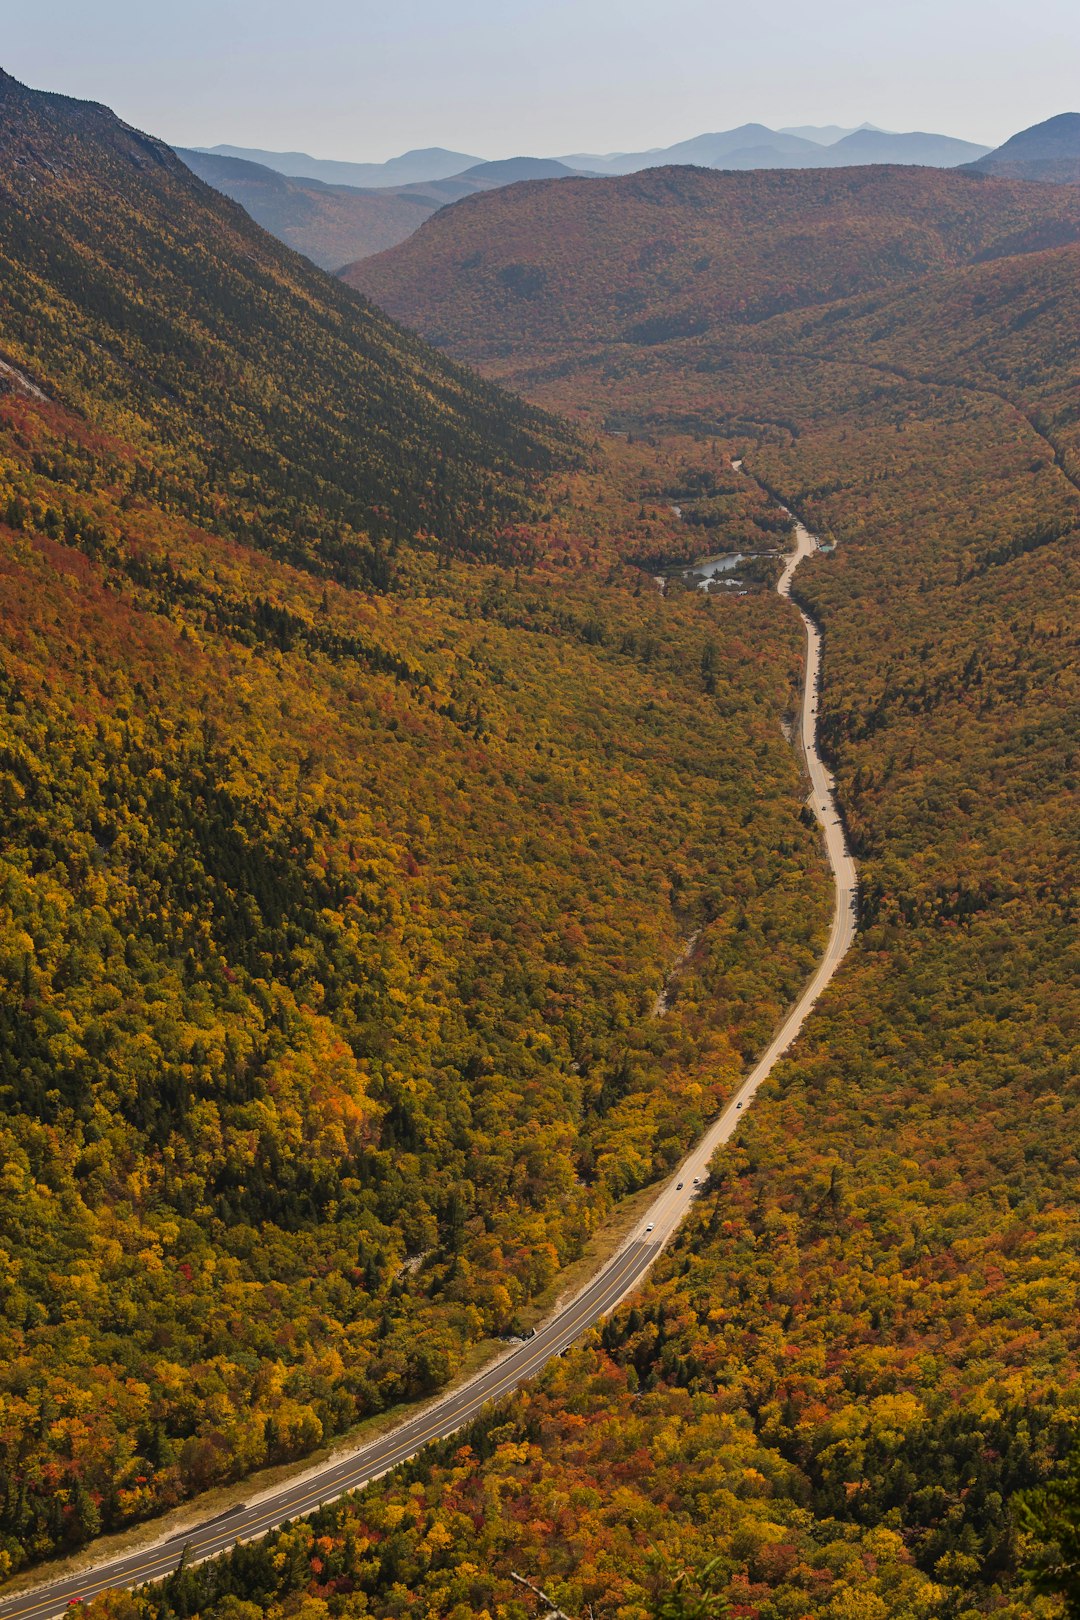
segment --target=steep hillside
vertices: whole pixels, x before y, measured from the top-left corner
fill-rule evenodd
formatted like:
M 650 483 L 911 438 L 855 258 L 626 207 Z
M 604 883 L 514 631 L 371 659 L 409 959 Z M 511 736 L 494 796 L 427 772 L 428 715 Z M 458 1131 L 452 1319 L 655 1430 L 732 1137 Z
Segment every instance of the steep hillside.
M 1002 181 L 988 184 L 963 174 L 895 168 L 874 168 L 814 173 L 719 174 L 697 169 L 661 169 L 623 179 L 529 186 L 466 201 L 432 219 L 401 247 L 343 271 L 344 279 L 445 348 L 475 360 L 574 355 L 593 345 L 655 349 L 662 365 L 663 345 L 735 325 L 753 325 L 781 311 L 825 302 L 977 259 L 1080 237 L 1080 197 Z
M 167 147 L 121 124 L 104 109 L 26 90 L 5 75 L 0 81 L 0 234 L 4 296 L 2 343 L 6 356 L 109 432 L 120 433 L 192 491 L 188 514 L 321 572 L 374 577 L 376 544 L 416 539 L 450 548 L 491 549 L 497 528 L 526 514 L 528 482 L 566 459 L 563 431 L 449 363 L 259 230 L 240 210 L 197 180 Z
M 447 362 L 262 232 L 159 145 L 96 108 L 3 84 L 0 153 L 0 1447 L 0 1575 L 312 1450 L 391 1404 L 425 1395 L 525 1323 L 622 1196 L 662 1173 L 711 1112 L 806 975 L 825 916 L 827 892 L 779 718 L 792 705 L 801 658 L 797 626 L 770 592 L 722 602 L 676 588 L 663 598 L 629 556 L 658 564 L 692 545 L 665 497 L 641 500 L 641 481 L 662 486 L 681 456 L 619 441 L 602 466 L 553 421 Z M 771 549 L 786 525 L 724 466 L 683 458 L 685 477 L 722 499 L 733 523 Z M 698 941 L 658 1017 L 657 999 L 692 933 Z
M 1080 184 L 1080 113 L 1064 113 L 1019 132 L 998 148 L 971 165 L 973 172 L 1044 183 Z

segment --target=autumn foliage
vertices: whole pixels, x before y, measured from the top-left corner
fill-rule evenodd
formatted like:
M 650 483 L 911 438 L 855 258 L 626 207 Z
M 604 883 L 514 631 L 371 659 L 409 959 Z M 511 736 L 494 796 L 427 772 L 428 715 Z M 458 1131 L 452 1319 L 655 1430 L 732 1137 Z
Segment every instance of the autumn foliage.
M 763 590 L 721 605 L 678 589 L 665 598 L 629 557 L 684 549 L 656 451 L 628 443 L 601 469 L 588 439 L 446 361 L 262 234 L 155 145 L 98 110 L 3 86 L 0 458 L 0 1557 L 8 1571 L 315 1448 L 374 1412 L 436 1390 L 476 1351 L 521 1325 L 618 1199 L 673 1164 L 806 976 L 826 918 L 827 888 L 780 722 L 798 687 L 801 645 L 792 614 Z M 655 1001 L 688 936 L 701 938 L 659 1018 Z M 768 503 L 748 488 L 733 499 L 749 530 Z

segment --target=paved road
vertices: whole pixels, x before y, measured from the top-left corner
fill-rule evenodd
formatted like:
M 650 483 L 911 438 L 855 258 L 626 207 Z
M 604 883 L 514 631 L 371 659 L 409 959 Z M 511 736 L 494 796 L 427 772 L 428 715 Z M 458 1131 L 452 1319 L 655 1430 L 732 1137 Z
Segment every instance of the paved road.
M 101 1562 L 86 1571 L 31 1588 L 0 1603 L 0 1620 L 50 1620 L 75 1600 L 88 1598 L 108 1587 L 129 1587 L 162 1577 L 174 1570 L 186 1545 L 190 1559 L 201 1560 L 269 1530 L 379 1476 L 414 1455 L 427 1442 L 453 1434 L 492 1401 L 520 1386 L 612 1309 L 643 1278 L 688 1211 L 716 1150 L 730 1139 L 746 1106 L 800 1030 L 852 941 L 856 923 L 857 876 L 836 809 L 831 780 L 815 749 L 816 714 L 821 658 L 820 634 L 812 621 L 802 613 L 807 637 L 807 672 L 801 711 L 801 740 L 811 783 L 813 809 L 823 828 L 828 856 L 835 878 L 836 897 L 828 945 L 816 971 L 763 1055 L 713 1124 L 666 1183 L 623 1247 L 582 1292 L 526 1341 L 457 1390 L 355 1452 L 328 1463 L 259 1500 L 121 1558 Z M 777 587 L 788 598 L 795 569 L 817 546 L 802 525 L 796 526 L 797 543 Z

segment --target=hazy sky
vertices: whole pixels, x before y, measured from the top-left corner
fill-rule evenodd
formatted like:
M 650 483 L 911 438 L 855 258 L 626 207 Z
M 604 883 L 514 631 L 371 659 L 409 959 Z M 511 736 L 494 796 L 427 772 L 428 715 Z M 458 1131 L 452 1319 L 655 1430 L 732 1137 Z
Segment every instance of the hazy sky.
M 178 144 L 234 143 L 357 160 L 380 160 L 413 146 L 443 145 L 485 157 L 644 148 L 755 120 L 770 124 L 873 122 L 894 129 L 930 129 L 992 143 L 1055 112 L 1080 109 L 1080 7 L 1075 0 L 644 0 L 168 0 L 0 0 L 0 65 L 29 84 L 106 102 L 126 120 Z

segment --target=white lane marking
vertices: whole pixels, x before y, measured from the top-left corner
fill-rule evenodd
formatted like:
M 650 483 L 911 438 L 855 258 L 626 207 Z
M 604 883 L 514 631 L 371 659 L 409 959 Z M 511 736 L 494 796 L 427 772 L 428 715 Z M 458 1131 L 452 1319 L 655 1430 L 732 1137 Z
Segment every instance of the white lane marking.
M 392 1436 L 370 1443 L 295 1486 L 312 1490 L 322 1480 L 322 1494 L 283 1501 L 281 1494 L 267 1500 L 256 1520 L 231 1526 L 240 1534 L 203 1544 L 203 1560 L 244 1539 L 267 1533 L 282 1522 L 370 1482 L 412 1456 L 430 1440 L 452 1434 L 487 1404 L 518 1387 L 622 1299 L 644 1276 L 701 1191 L 692 1184 L 692 1176 L 704 1174 L 715 1151 L 730 1139 L 748 1102 L 801 1031 L 812 1008 L 835 973 L 856 932 L 853 900 L 857 892 L 857 868 L 846 844 L 832 792 L 832 780 L 816 749 L 816 700 L 821 674 L 821 634 L 815 622 L 795 603 L 805 626 L 807 647 L 801 714 L 801 745 L 814 793 L 814 813 L 824 831 L 827 856 L 834 875 L 834 906 L 829 941 L 817 968 L 767 1049 L 709 1129 L 670 1177 L 638 1227 L 601 1273 L 589 1281 L 553 1320 L 537 1331 L 536 1358 L 510 1372 L 517 1350 L 432 1407 L 427 1418 L 437 1420 L 431 1429 L 412 1436 L 408 1427 L 423 1420 L 416 1416 L 404 1422 L 388 1462 L 376 1450 Z M 56 1578 L 0 1605 L 0 1620 L 48 1620 L 61 1612 L 71 1594 L 88 1598 L 108 1586 L 108 1575 L 125 1575 L 127 1585 L 140 1584 L 174 1568 L 172 1556 L 163 1563 L 163 1547 L 177 1546 L 177 1557 L 185 1544 L 181 1531 L 146 1549 L 142 1565 L 138 1553 L 78 1576 Z M 817 547 L 817 541 L 796 521 L 796 545 L 777 583 L 778 594 L 790 600 L 794 571 Z M 638 1270 L 619 1265 L 635 1252 L 635 1244 L 654 1251 Z M 506 1372 L 489 1390 L 485 1383 L 501 1364 Z M 588 1297 L 610 1277 L 599 1304 Z M 678 1194 L 673 1185 L 679 1180 L 691 1183 Z M 356 1463 L 358 1475 L 340 1473 Z M 463 1398 L 467 1403 L 459 1414 L 453 1410 Z M 34 1599 L 38 1600 L 20 1608 L 20 1598 Z M 453 1413 L 454 1425 L 443 1428 Z

